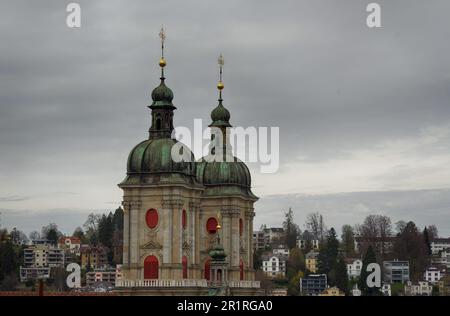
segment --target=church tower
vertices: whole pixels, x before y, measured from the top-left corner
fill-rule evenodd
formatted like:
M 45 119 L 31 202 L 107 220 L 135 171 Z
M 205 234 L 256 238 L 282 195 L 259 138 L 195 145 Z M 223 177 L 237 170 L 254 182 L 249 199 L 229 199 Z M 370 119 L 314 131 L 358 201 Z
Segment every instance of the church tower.
M 127 165 L 127 176 L 118 186 L 123 190 L 124 224 L 123 271 L 124 279 L 135 280 L 141 280 L 201 278 L 199 264 L 198 246 L 195 241 L 199 239 L 195 229 L 199 224 L 199 206 L 200 198 L 203 188 L 195 178 L 196 168 L 195 159 L 189 148 L 172 138 L 173 122 L 173 113 L 176 108 L 172 102 L 174 96 L 172 90 L 166 86 L 164 72 L 166 61 L 163 54 L 165 37 L 164 30 L 160 32 L 162 53 L 159 63 L 161 70 L 160 84 L 152 91 L 151 95 L 153 102 L 149 107 L 151 111 L 151 125 L 149 131 L 149 138 L 136 145 L 129 154 Z M 187 162 L 175 162 L 171 156 L 171 150 L 176 144 L 184 154 L 192 159 Z
M 223 105 L 222 93 L 224 86 L 222 79 L 222 73 L 224 62 L 222 55 L 218 58 L 219 70 L 219 81 L 217 85 L 219 92 L 218 104 L 211 113 L 212 123 L 208 126 L 212 129 L 211 149 L 209 155 L 202 158 L 197 164 L 197 178 L 205 187 L 201 202 L 201 220 L 205 221 L 208 228 L 206 232 L 201 236 L 205 243 L 204 250 L 211 249 L 215 243 L 214 231 L 216 221 L 215 217 L 218 211 L 222 220 L 221 240 L 226 253 L 229 266 L 228 273 L 228 281 L 235 281 L 254 280 L 252 239 L 253 235 L 253 225 L 254 209 L 253 204 L 259 199 L 251 192 L 251 176 L 248 168 L 245 163 L 233 156 L 229 138 L 230 118 L 230 113 Z M 207 253 L 201 253 L 202 263 L 206 272 L 205 278 L 210 278 L 207 271 L 211 259 Z
M 126 177 L 119 185 L 123 192 L 124 226 L 122 279 L 116 281 L 116 290 L 124 295 L 136 294 L 149 295 L 207 295 L 209 288 L 218 282 L 235 294 L 252 295 L 259 290 L 259 282 L 254 281 L 252 236 L 253 232 L 254 202 L 259 199 L 251 192 L 251 176 L 246 164 L 233 156 L 229 139 L 230 113 L 223 105 L 222 92 L 224 86 L 222 80 L 223 57 L 219 58 L 220 79 L 217 87 L 219 91 L 219 103 L 211 113 L 212 123 L 208 126 L 214 130 L 210 153 L 197 162 L 190 149 L 172 137 L 174 112 L 176 108 L 173 103 L 174 94 L 166 84 L 165 71 L 167 64 L 164 54 L 165 33 L 161 29 L 161 57 L 159 64 L 161 71 L 160 83 L 152 92 L 151 117 L 148 137 L 133 148 L 128 156 Z M 174 149 L 184 160 L 171 159 Z M 217 156 L 224 159 L 210 159 Z

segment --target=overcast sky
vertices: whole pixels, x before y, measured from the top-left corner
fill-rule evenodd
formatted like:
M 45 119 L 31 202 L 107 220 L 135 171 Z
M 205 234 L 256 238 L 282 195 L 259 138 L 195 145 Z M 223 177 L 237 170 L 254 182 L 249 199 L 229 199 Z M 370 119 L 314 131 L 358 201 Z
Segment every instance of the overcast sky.
M 261 174 L 258 164 L 251 164 L 253 192 L 262 198 L 256 204 L 255 228 L 261 224 L 280 225 L 280 211 L 292 205 L 301 227 L 308 212 L 323 211 L 329 226 L 339 228 L 344 223 L 355 224 L 371 213 L 387 214 L 395 220 L 414 220 L 418 225 L 437 224 L 441 235 L 450 235 L 450 69 L 450 2 L 446 0 L 425 1 L 405 0 L 377 2 L 382 6 L 382 29 L 369 29 L 366 25 L 366 6 L 370 1 L 352 0 L 232 1 L 121 1 L 109 0 L 79 1 L 82 11 L 81 29 L 70 29 L 65 25 L 67 1 L 38 1 L 0 0 L 0 224 L 29 231 L 55 221 L 67 234 L 83 223 L 87 213 L 114 210 L 121 202 L 121 192 L 117 185 L 125 176 L 127 155 L 133 146 L 146 138 L 150 120 L 150 92 L 159 82 L 159 29 L 163 23 L 166 29 L 167 84 L 175 93 L 175 125 L 193 127 L 193 118 L 201 118 L 208 124 L 210 112 L 216 105 L 217 55 L 222 52 L 225 58 L 224 81 L 224 103 L 231 113 L 231 123 L 236 126 L 280 126 L 280 170 L 275 174 Z

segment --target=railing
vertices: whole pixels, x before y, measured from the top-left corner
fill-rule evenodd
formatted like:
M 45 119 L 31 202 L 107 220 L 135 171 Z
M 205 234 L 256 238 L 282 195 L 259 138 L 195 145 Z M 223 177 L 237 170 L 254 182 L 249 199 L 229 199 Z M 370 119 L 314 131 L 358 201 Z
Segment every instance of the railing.
M 204 279 L 184 279 L 180 280 L 149 279 L 145 280 L 116 280 L 115 286 L 118 287 L 167 287 L 165 288 L 174 287 L 202 287 L 206 288 L 211 286 L 211 283 Z M 228 286 L 231 288 L 260 288 L 260 281 L 229 281 Z M 226 285 L 224 283 L 220 285 Z

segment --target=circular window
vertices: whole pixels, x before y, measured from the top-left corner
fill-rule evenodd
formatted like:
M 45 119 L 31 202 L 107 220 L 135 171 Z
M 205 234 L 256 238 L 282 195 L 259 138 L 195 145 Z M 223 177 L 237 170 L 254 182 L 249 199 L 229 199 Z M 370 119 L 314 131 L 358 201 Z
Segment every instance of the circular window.
M 206 224 L 206 228 L 209 234 L 215 234 L 217 231 L 217 227 L 218 223 L 216 219 L 212 217 L 208 219 Z
M 156 209 L 149 209 L 146 214 L 146 223 L 148 227 L 152 229 L 156 227 L 158 224 L 158 219 L 159 221 L 158 214 L 158 213 Z

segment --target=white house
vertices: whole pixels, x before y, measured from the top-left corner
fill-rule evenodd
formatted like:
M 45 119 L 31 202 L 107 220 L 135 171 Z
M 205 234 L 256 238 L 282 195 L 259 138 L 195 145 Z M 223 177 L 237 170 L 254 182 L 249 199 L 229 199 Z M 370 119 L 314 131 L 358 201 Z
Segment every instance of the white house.
M 450 238 L 435 238 L 431 243 L 431 248 L 432 254 L 438 254 L 439 252 L 448 248 L 450 248 Z
M 361 273 L 363 263 L 361 259 L 350 259 L 348 260 L 347 261 L 347 274 L 349 279 L 353 279 L 359 277 Z
M 445 272 L 446 271 L 442 271 L 436 267 L 430 266 L 432 267 L 427 268 L 424 273 L 424 280 L 433 284 L 435 284 L 439 281 L 440 281 L 443 276 Z
M 269 255 L 263 255 L 262 268 L 266 275 L 270 277 L 285 276 L 286 268 L 287 256 L 281 255 L 271 254 L 267 254 Z
M 409 281 L 408 281 L 406 286 L 405 287 L 405 295 L 410 296 L 431 296 L 432 294 L 432 288 L 433 288 L 428 282 L 424 281 L 419 281 L 417 285 L 411 283 L 413 282 Z
M 382 286 L 381 290 L 383 294 L 383 296 L 391 296 L 391 285 L 387 283 L 384 283 Z

